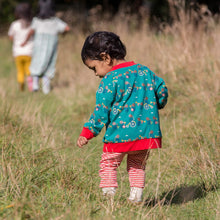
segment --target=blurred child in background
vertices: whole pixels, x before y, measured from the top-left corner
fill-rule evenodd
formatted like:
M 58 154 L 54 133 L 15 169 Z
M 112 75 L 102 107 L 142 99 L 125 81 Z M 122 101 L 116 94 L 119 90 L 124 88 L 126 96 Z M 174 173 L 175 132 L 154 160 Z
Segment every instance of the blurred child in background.
M 96 76 L 102 78 L 101 82 L 96 94 L 96 106 L 88 122 L 84 124 L 84 127 L 77 141 L 77 145 L 81 147 L 89 142 L 87 141 L 98 135 L 104 126 L 107 128 L 103 140 L 104 144 L 102 158 L 100 162 L 100 169 L 99 173 L 101 178 L 100 186 L 104 195 L 114 195 L 118 186 L 117 181 L 117 170 L 126 154 L 127 156 L 127 170 L 129 175 L 130 189 L 129 201 L 136 203 L 142 202 L 142 196 L 145 183 L 145 168 L 147 157 L 148 159 L 150 149 L 161 148 L 161 134 L 159 118 L 159 110 L 167 104 L 168 92 L 163 79 L 157 76 L 147 67 L 143 65 L 125 61 L 126 52 L 126 48 L 117 35 L 111 32 L 96 32 L 87 37 L 81 52 L 82 60 L 87 67 L 94 71 Z
M 55 12 L 53 8 L 53 4 L 52 0 L 39 0 L 38 5 L 39 3 L 39 12 L 37 17 L 34 17 L 31 25 L 31 29 L 26 39 L 22 45 L 26 45 L 31 36 L 34 35 L 34 40 L 33 53 L 30 70 L 33 78 L 33 91 L 39 91 L 39 78 L 42 78 L 42 90 L 44 94 L 48 94 L 50 91 L 50 86 L 51 80 L 55 74 L 55 68 L 57 56 L 58 34 L 63 33 L 69 31 L 69 26 L 63 21 L 55 16 Z
M 21 46 L 22 42 L 23 43 L 27 36 L 31 28 L 30 26 L 31 22 L 31 9 L 29 4 L 27 3 L 21 3 L 16 6 L 15 13 L 16 20 L 11 24 L 8 33 L 9 37 L 13 42 L 13 49 L 12 49 L 15 60 L 17 72 L 17 80 L 19 84 L 19 89 L 24 92 L 25 83 L 25 79 L 27 76 L 28 87 L 31 92 L 32 89 L 32 79 L 30 76 L 30 71 L 29 69 L 31 61 L 33 43 L 32 38 L 31 39 L 30 37 L 25 46 Z

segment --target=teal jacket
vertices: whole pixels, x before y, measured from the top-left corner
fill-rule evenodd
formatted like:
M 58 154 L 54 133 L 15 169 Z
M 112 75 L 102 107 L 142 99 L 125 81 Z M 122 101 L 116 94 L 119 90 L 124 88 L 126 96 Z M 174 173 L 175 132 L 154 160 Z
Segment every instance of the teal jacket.
M 162 136 L 160 126 L 158 109 L 162 108 L 166 105 L 168 96 L 168 91 L 163 79 L 157 76 L 147 67 L 140 64 L 135 64 L 127 67 L 114 70 L 106 74 L 106 75 L 102 80 L 96 93 L 96 106 L 88 122 L 84 124 L 84 127 L 90 130 L 94 136 L 98 135 L 104 126 L 106 127 L 106 131 L 103 140 L 104 143 L 121 143 L 152 138 L 159 138 Z

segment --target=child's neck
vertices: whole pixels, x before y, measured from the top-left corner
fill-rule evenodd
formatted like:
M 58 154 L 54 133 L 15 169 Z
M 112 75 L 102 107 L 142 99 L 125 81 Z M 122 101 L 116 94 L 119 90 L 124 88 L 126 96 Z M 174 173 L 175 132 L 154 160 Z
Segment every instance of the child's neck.
M 118 60 L 114 59 L 113 61 L 112 59 L 112 67 L 113 67 L 117 65 L 125 62 L 124 58 L 123 60 Z

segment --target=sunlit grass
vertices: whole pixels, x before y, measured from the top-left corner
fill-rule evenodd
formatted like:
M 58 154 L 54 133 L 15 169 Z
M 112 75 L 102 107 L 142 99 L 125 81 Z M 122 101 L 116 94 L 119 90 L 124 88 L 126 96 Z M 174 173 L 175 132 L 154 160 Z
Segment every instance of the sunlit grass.
M 0 185 L 0 217 L 4 219 L 116 219 L 219 219 L 220 197 L 219 193 L 220 139 L 220 81 L 220 49 L 220 27 L 216 25 L 214 29 L 207 32 L 195 31 L 187 27 L 170 30 L 169 34 L 156 35 L 146 29 L 130 33 L 121 23 L 113 27 L 108 25 L 96 29 L 108 29 L 117 32 L 127 47 L 128 54 L 127 59 L 146 65 L 166 81 L 169 91 L 169 98 L 167 106 L 160 112 L 163 137 L 163 148 L 159 150 L 152 150 L 146 169 L 146 186 L 144 192 L 144 198 L 147 203 L 143 206 L 133 206 L 127 203 L 129 187 L 125 161 L 119 169 L 118 176 L 119 187 L 113 203 L 104 200 L 98 187 L 99 181 L 98 171 L 100 158 L 102 150 L 102 140 L 103 132 L 82 149 L 77 148 L 75 143 L 84 123 L 89 117 L 93 109 L 95 101 L 95 92 L 100 80 L 95 77 L 93 72 L 87 69 L 81 62 L 80 51 L 85 38 L 83 34 L 74 32 L 60 38 L 56 77 L 53 81 L 53 91 L 46 96 L 40 92 L 31 94 L 27 90 L 23 93 L 18 91 L 14 64 L 11 55 L 10 43 L 4 36 L 0 40 L 0 53 L 4 55 L 4 59 L 0 59 L 0 139 L 1 158 Z

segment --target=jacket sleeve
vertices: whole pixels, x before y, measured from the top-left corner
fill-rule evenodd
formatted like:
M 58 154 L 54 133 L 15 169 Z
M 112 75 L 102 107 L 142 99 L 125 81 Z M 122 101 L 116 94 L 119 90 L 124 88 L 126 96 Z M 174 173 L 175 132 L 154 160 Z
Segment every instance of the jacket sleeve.
M 155 92 L 158 108 L 158 109 L 162 109 L 166 105 L 168 97 L 168 90 L 163 79 L 157 76 L 153 73 L 154 77 Z
M 101 82 L 99 87 L 96 93 L 96 104 L 93 113 L 92 113 L 88 122 L 84 124 L 84 128 L 88 129 L 92 132 L 94 136 L 97 136 L 101 131 L 104 126 L 109 123 L 109 114 L 111 110 L 112 103 L 114 102 L 116 92 L 112 82 L 112 80 L 109 80 L 110 76 L 109 77 L 105 77 Z
M 81 132 L 80 136 L 82 136 L 88 139 L 89 140 L 93 138 L 94 136 L 94 134 L 88 129 L 84 127 L 83 128 Z

